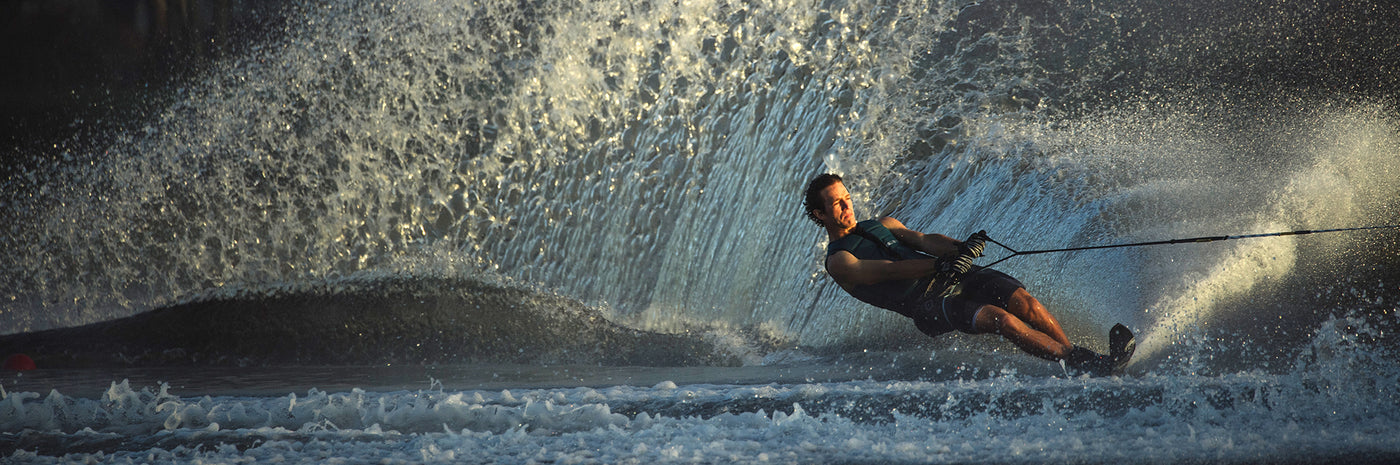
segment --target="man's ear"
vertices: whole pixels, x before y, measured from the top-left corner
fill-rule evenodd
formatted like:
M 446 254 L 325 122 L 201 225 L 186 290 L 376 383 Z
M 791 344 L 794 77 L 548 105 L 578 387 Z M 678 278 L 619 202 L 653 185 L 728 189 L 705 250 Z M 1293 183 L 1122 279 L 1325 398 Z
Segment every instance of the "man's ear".
M 822 225 L 825 226 L 825 223 L 829 220 L 830 216 L 822 209 L 814 209 L 810 211 L 817 219 L 821 221 Z

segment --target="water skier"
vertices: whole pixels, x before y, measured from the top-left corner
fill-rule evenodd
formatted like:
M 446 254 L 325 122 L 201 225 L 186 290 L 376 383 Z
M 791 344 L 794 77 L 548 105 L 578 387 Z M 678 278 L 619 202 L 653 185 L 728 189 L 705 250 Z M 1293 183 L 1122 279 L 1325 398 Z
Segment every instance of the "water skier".
M 1020 281 L 1002 272 L 972 265 L 973 259 L 980 257 L 988 237 L 982 230 L 962 242 L 944 235 L 915 232 L 892 217 L 857 222 L 849 193 L 838 174 L 823 174 L 810 181 L 803 203 L 809 218 L 825 229 L 829 238 L 825 267 L 833 279 L 849 294 L 868 304 L 894 311 L 913 320 L 919 330 L 932 337 L 956 330 L 970 334 L 998 334 L 1029 354 L 1051 361 L 1062 361 L 1072 370 L 1105 376 L 1121 369 L 1131 355 L 1132 337 L 1125 327 L 1116 326 L 1110 336 L 1110 355 L 1102 355 L 1071 343 L 1057 321 L 1037 299 L 1029 294 Z

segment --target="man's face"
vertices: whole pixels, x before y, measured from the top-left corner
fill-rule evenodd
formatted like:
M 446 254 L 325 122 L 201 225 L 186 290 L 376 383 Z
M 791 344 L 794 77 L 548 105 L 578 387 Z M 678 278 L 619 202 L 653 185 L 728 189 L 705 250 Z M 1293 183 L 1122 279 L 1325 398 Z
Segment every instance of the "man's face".
M 857 222 L 855 218 L 850 195 L 842 183 L 838 182 L 819 192 L 824 200 L 823 209 L 816 215 L 829 227 L 834 226 L 842 230 L 853 228 Z

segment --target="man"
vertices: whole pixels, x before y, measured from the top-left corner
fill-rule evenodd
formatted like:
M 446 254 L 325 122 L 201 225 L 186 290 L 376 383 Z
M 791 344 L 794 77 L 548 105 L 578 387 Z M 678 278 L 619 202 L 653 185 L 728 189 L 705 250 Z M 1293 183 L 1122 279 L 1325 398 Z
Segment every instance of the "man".
M 912 319 L 919 330 L 933 337 L 955 330 L 970 334 L 999 334 L 1029 354 L 1052 361 L 1062 361 L 1071 369 L 1096 375 L 1107 375 L 1121 369 L 1131 355 L 1133 345 L 1131 332 L 1121 325 L 1116 326 L 1110 336 L 1111 357 L 1071 344 L 1056 320 L 1038 300 L 1029 294 L 1019 280 L 995 270 L 972 266 L 972 260 L 980 256 L 988 237 L 982 230 L 961 242 L 947 236 L 913 231 L 892 217 L 857 222 L 849 193 L 838 174 L 822 174 L 809 183 L 804 202 L 807 216 L 827 230 L 829 241 L 825 267 L 834 280 L 847 292 L 861 301 L 896 312 Z

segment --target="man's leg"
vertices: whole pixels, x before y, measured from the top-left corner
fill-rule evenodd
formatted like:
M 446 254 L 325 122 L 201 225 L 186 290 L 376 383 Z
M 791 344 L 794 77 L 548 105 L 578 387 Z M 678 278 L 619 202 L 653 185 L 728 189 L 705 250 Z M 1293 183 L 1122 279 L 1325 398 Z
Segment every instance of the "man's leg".
M 1071 344 L 1060 341 L 1048 334 L 1032 327 L 1015 315 L 999 307 L 986 305 L 979 309 L 974 322 L 975 328 L 978 332 L 999 334 L 1029 354 L 1052 361 L 1064 360 L 1073 348 Z M 1060 338 L 1065 338 L 1061 331 Z
M 1058 322 L 1041 303 L 1023 288 L 1017 288 L 1007 301 L 1007 311 L 1034 329 L 1049 336 L 1065 347 L 1073 347 Z

